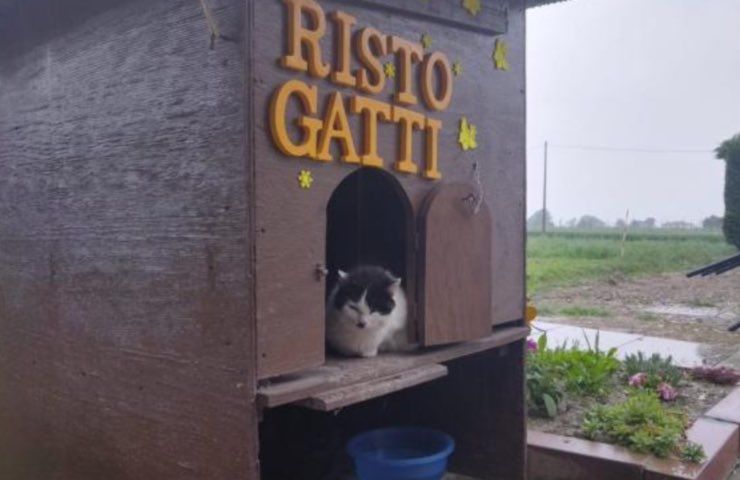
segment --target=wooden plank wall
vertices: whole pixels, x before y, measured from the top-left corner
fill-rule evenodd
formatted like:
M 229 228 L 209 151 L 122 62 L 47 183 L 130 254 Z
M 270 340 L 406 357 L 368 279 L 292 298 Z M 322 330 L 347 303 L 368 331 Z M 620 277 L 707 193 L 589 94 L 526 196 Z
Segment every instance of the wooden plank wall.
M 282 0 L 264 0 L 255 14 L 255 112 L 257 257 L 258 377 L 263 378 L 322 364 L 324 349 L 324 281 L 316 279 L 316 264 L 324 262 L 325 208 L 334 188 L 357 167 L 336 161 L 323 163 L 304 158 L 289 157 L 278 151 L 270 137 L 267 112 L 272 93 L 287 80 L 297 79 L 318 87 L 320 112 L 324 111 L 328 95 L 339 90 L 345 100 L 359 92 L 280 67 L 279 60 L 285 51 L 286 11 Z M 451 62 L 461 61 L 463 74 L 455 79 L 451 106 L 443 112 L 431 112 L 420 103 L 410 108 L 444 122 L 439 141 L 439 164 L 444 182 L 473 180 L 472 165 L 478 161 L 484 195 L 492 215 L 492 262 L 493 288 L 491 299 L 494 325 L 522 319 L 524 303 L 525 95 L 524 0 L 487 0 L 488 11 L 508 9 L 508 31 L 500 38 L 507 42 L 510 71 L 495 71 L 491 57 L 496 37 L 486 33 L 449 26 L 419 15 L 403 15 L 377 7 L 369 9 L 370 0 L 357 2 L 318 0 L 326 15 L 339 9 L 358 18 L 353 32 L 370 25 L 385 33 L 418 42 L 424 32 L 434 40 L 430 49 L 444 52 Z M 414 175 L 404 175 L 391 170 L 409 195 L 415 213 L 435 183 Z M 383 123 L 378 127 L 379 153 L 388 169 L 396 159 L 397 125 Z M 478 127 L 478 148 L 464 153 L 457 142 L 460 117 L 465 116 Z M 329 19 L 321 46 L 324 62 L 333 61 L 333 23 Z M 311 190 L 299 189 L 296 179 L 301 169 L 311 170 L 314 180 Z M 389 103 L 396 83 L 389 78 L 384 91 L 372 98 Z M 417 133 L 414 137 L 414 160 L 421 165 L 423 136 Z M 361 143 L 360 123 L 357 115 L 349 115 L 355 143 Z M 444 0 L 472 19 L 457 0 Z M 299 115 L 294 105 L 288 114 L 288 124 Z M 434 3 L 418 2 L 418 8 L 435 10 Z M 473 22 L 496 22 L 493 17 L 482 15 Z M 413 90 L 420 95 L 415 76 Z M 381 62 L 394 60 L 389 54 Z M 353 58 L 352 71 L 359 66 Z M 339 158 L 335 141 L 334 158 Z
M 252 279 L 249 274 L 252 217 L 247 203 L 251 154 L 242 135 L 250 114 L 244 99 L 250 88 L 243 62 L 251 44 L 243 35 L 245 21 L 250 24 L 252 3 L 239 0 L 207 0 L 222 34 L 231 40 L 217 40 L 211 49 L 205 16 L 197 0 L 53 1 L 16 2 L 17 9 L 2 17 L 0 51 L 0 478 L 7 480 L 116 480 L 257 479 Z

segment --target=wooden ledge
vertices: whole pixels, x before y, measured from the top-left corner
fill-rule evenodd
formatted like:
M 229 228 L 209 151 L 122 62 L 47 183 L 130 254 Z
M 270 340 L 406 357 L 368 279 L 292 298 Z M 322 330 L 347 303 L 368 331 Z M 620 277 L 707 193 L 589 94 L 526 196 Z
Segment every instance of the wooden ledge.
M 297 403 L 308 408 L 321 411 L 331 411 L 407 388 L 415 386 L 446 376 L 448 372 L 447 366 L 436 364 L 431 364 L 422 366 L 387 377 L 353 385 L 344 386 L 318 393 Z
M 271 408 L 312 398 L 315 406 L 321 406 L 322 398 L 328 399 L 346 387 L 372 383 L 371 391 L 382 391 L 384 395 L 410 386 L 406 382 L 398 381 L 381 386 L 382 383 L 404 372 L 413 371 L 421 373 L 418 369 L 425 366 L 434 365 L 509 344 L 524 338 L 530 333 L 528 327 L 510 327 L 497 330 L 487 337 L 478 340 L 437 347 L 430 347 L 416 352 L 404 353 L 383 354 L 373 358 L 345 358 L 329 357 L 323 366 L 294 374 L 277 377 L 261 382 L 257 392 L 257 403 L 262 408 Z M 359 397 L 346 405 L 372 397 L 363 398 Z M 412 376 L 407 378 L 423 378 L 424 374 L 416 377 Z M 388 390 L 390 386 L 396 387 Z

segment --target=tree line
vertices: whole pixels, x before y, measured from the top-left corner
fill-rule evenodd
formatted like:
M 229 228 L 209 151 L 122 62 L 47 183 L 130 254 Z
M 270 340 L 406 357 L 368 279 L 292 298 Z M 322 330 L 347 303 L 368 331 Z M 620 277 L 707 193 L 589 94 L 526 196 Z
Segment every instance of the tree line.
M 658 223 L 654 217 L 648 217 L 644 219 L 633 219 L 627 224 L 624 219 L 618 219 L 612 223 L 603 220 L 593 215 L 583 215 L 579 218 L 572 218 L 566 221 L 561 221 L 556 225 L 552 213 L 548 210 L 545 215 L 545 225 L 547 230 L 558 228 L 593 230 L 613 228 L 617 229 L 642 230 L 660 229 L 683 230 L 700 229 L 714 231 L 720 231 L 723 227 L 723 217 L 712 215 L 705 218 L 700 225 L 681 220 Z M 527 221 L 527 231 L 541 231 L 543 211 L 540 209 L 532 214 Z

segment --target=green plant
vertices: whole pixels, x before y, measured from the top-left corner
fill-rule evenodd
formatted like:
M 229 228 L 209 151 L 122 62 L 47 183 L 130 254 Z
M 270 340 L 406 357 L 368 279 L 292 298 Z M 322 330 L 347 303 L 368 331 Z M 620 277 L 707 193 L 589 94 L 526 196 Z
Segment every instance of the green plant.
M 655 390 L 659 384 L 666 383 L 673 386 L 677 386 L 683 378 L 683 373 L 677 366 L 673 365 L 672 356 L 664 357 L 656 353 L 647 358 L 641 351 L 636 354 L 631 354 L 626 356 L 622 363 L 624 372 L 628 378 L 636 374 L 643 373 L 647 376 L 646 381 L 641 385 L 648 389 Z
M 557 367 L 542 359 L 541 352 L 546 351 L 547 337 L 543 333 L 538 340 L 537 350 L 527 355 L 526 372 L 526 398 L 528 410 L 535 415 L 555 417 L 559 411 L 564 410 L 565 402 L 565 384 L 564 380 L 557 370 Z
M 621 445 L 638 452 L 649 453 L 662 457 L 679 452 L 687 422 L 685 414 L 679 410 L 664 407 L 660 401 L 652 392 L 642 391 L 636 393 L 623 402 L 612 406 L 599 405 L 587 412 L 582 425 L 583 432 L 587 438 Z
M 538 316 L 554 316 L 557 314 L 557 310 L 554 308 L 548 305 L 538 305 L 537 308 L 538 312 Z
M 615 358 L 616 350 L 612 349 L 606 352 L 599 351 L 599 342 L 597 333 L 595 345 L 584 351 L 574 347 L 561 346 L 554 349 L 547 349 L 547 335 L 542 335 L 539 340 L 540 344 L 537 351 L 527 357 L 526 376 L 528 407 L 532 413 L 553 417 L 564 409 L 566 394 L 581 396 L 600 397 L 606 394 L 613 386 L 613 377 L 619 368 L 619 361 Z
M 740 133 L 731 138 L 722 142 L 715 151 L 717 158 L 725 160 L 726 164 L 724 197 L 725 205 L 725 212 L 723 224 L 723 232 L 728 243 L 731 243 L 740 249 Z
M 680 455 L 682 460 L 693 463 L 701 463 L 706 457 L 706 455 L 702 445 L 694 442 L 687 442 L 682 449 Z
M 650 322 L 658 320 L 659 317 L 657 315 L 650 313 L 644 312 L 638 314 L 637 317 L 639 320 L 644 321 Z
M 706 299 L 699 298 L 695 298 L 690 301 L 686 303 L 691 306 L 693 307 L 706 308 L 715 307 L 716 305 L 713 301 Z
M 559 313 L 566 316 L 585 317 L 606 317 L 610 315 L 609 311 L 596 307 L 589 307 L 579 306 L 575 306 L 565 307 L 560 310 Z

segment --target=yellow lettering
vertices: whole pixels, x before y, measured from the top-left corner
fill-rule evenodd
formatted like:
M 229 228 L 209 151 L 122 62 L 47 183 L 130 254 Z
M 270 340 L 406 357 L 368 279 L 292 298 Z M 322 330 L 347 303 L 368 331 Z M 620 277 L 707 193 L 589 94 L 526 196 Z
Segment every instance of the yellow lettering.
M 423 50 L 420 44 L 408 41 L 400 37 L 394 36 L 390 36 L 388 42 L 390 51 L 396 54 L 400 58 L 399 66 L 400 66 L 396 81 L 397 90 L 394 97 L 394 101 L 402 104 L 413 105 L 417 103 L 417 98 L 412 92 L 412 63 L 422 60 Z
M 314 158 L 316 154 L 317 133 L 321 127 L 321 120 L 304 116 L 299 119 L 297 123 L 304 133 L 303 142 L 296 144 L 291 140 L 286 127 L 285 115 L 289 98 L 294 94 L 300 101 L 304 111 L 307 115 L 314 115 L 317 111 L 317 88 L 306 84 L 298 80 L 290 80 L 284 84 L 274 93 L 270 103 L 269 116 L 269 123 L 273 138 L 280 151 L 287 155 L 300 157 L 305 156 Z
M 378 58 L 386 54 L 386 44 L 385 37 L 377 30 L 373 28 L 363 28 L 356 37 L 356 51 L 359 61 L 365 68 L 358 69 L 355 74 L 357 79 L 357 88 L 367 93 L 374 94 L 380 93 L 384 89 L 386 78 L 384 73 L 382 64 Z
M 326 24 L 322 8 L 313 0 L 283 0 L 287 8 L 288 14 L 288 25 L 287 54 L 281 58 L 281 65 L 285 68 L 301 71 L 308 71 L 313 77 L 324 78 L 329 74 L 331 65 L 323 63 L 321 54 L 320 41 L 326 31 Z M 304 12 L 313 25 L 312 29 L 303 26 L 303 17 Z M 308 61 L 304 57 L 303 45 L 308 56 Z
M 335 69 L 330 75 L 331 81 L 342 86 L 354 87 L 356 84 L 356 78 L 350 73 L 351 62 L 350 58 L 351 50 L 351 28 L 356 22 L 356 18 L 341 11 L 337 11 L 330 14 L 337 28 L 337 34 L 338 40 L 336 46 L 335 57 L 336 55 Z
M 398 155 L 394 166 L 397 171 L 405 173 L 418 173 L 418 166 L 413 162 L 412 152 L 413 148 L 413 127 L 420 128 L 424 125 L 425 117 L 421 114 L 405 108 L 394 106 L 392 110 L 393 121 L 399 124 L 400 129 Z
M 332 140 L 336 139 L 340 142 L 341 156 L 341 160 L 347 163 L 359 163 L 360 160 L 356 153 L 348 119 L 341 94 L 335 91 L 329 98 L 328 106 L 324 118 L 323 126 L 320 135 L 317 160 L 328 161 L 332 159 L 330 153 L 330 148 Z
M 384 159 L 377 154 L 377 146 L 378 142 L 377 138 L 378 120 L 379 117 L 386 121 L 390 121 L 392 114 L 392 108 L 390 104 L 374 100 L 364 97 L 356 96 L 351 99 L 350 106 L 352 113 L 357 114 L 363 113 L 363 153 L 361 157 L 362 164 L 366 166 L 379 167 L 383 167 Z
M 425 103 L 429 108 L 439 111 L 446 109 L 449 105 L 452 95 L 452 71 L 447 57 L 442 52 L 434 52 L 426 57 L 422 65 L 422 76 L 421 89 L 423 98 Z M 434 91 L 434 79 L 433 77 L 435 72 L 439 72 L 439 93 Z
M 427 118 L 426 120 L 425 135 L 425 168 L 423 172 L 423 176 L 428 179 L 437 180 L 441 178 L 441 174 L 438 169 L 438 134 L 442 127 L 442 122 L 438 120 Z

